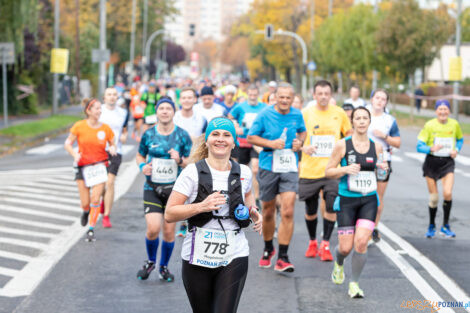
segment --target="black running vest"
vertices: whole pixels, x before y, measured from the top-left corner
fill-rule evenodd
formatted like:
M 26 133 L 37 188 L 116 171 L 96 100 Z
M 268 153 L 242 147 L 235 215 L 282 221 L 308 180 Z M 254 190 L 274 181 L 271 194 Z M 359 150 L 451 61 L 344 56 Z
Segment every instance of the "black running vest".
M 370 145 L 369 149 L 367 153 L 363 154 L 358 153 L 355 149 L 352 141 L 352 137 L 345 138 L 346 148 L 346 152 L 344 158 L 346 165 L 350 165 L 355 163 L 361 165 L 360 171 L 375 171 L 377 160 L 377 156 L 375 147 L 375 143 L 370 139 Z

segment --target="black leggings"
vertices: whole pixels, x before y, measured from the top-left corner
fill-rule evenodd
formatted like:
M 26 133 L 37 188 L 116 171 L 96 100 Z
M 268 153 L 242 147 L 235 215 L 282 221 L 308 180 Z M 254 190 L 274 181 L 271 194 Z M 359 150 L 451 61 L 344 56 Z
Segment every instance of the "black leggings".
M 228 266 L 212 269 L 190 264 L 188 261 L 183 260 L 182 269 L 182 276 L 185 289 L 191 306 L 194 313 L 229 313 L 236 312 L 242 291 L 243 291 L 248 269 L 248 257 L 241 257 L 233 260 Z

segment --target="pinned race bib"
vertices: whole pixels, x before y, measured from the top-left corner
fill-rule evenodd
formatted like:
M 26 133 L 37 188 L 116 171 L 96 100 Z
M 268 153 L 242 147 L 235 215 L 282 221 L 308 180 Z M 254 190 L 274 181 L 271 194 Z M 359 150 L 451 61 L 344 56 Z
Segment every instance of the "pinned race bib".
M 196 228 L 192 233 L 191 253 L 190 256 L 189 263 L 195 265 L 210 268 L 216 268 L 222 266 L 227 266 L 233 260 L 235 245 L 235 236 L 237 236 L 237 232 L 228 230 L 226 231 L 201 228 Z
M 335 142 L 335 137 L 332 135 L 315 135 L 311 136 L 311 145 L 312 145 L 316 148 L 316 152 L 310 156 L 315 157 L 330 157 L 332 153 Z
M 247 129 L 251 128 L 258 114 L 256 113 L 245 113 L 242 123 Z
M 348 175 L 348 187 L 349 191 L 356 192 L 363 194 L 368 194 L 377 190 L 377 181 L 375 172 L 371 171 L 361 171 L 355 175 Z
M 86 166 L 82 168 L 82 172 L 85 184 L 88 187 L 90 187 L 106 182 L 108 178 L 108 175 L 106 167 L 104 163 L 98 163 L 100 164 L 90 165 Z
M 454 138 L 449 138 L 435 137 L 434 141 L 434 145 L 441 145 L 442 147 L 441 149 L 433 153 L 434 156 L 443 157 L 449 157 L 452 150 L 453 150 L 454 146 Z
M 139 105 L 136 105 L 134 110 L 135 114 L 142 114 L 144 113 L 144 109 Z
M 283 149 L 281 150 L 274 150 L 273 154 L 273 158 L 272 171 L 276 173 L 281 173 L 296 172 L 298 171 L 296 158 L 295 153 L 291 150 L 293 149 Z
M 178 167 L 174 159 L 170 159 L 152 158 L 152 170 L 151 181 L 155 183 L 172 183 L 176 181 L 177 175 L 177 171 Z
M 155 124 L 157 122 L 157 118 L 156 114 L 154 114 L 152 115 L 146 116 L 145 119 L 145 123 L 148 124 Z

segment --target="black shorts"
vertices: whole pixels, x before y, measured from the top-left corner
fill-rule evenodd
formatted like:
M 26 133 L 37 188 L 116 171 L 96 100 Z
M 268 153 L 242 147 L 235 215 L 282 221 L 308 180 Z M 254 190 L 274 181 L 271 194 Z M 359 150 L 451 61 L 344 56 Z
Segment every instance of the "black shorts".
M 392 173 L 391 161 L 387 161 L 389 169 L 387 172 L 387 175 L 385 179 L 381 180 L 377 179 L 378 182 L 388 182 L 390 177 L 391 171 Z
M 377 194 L 361 197 L 349 197 L 339 196 L 336 201 L 340 203 L 335 203 L 335 207 L 339 205 L 340 210 L 336 212 L 337 216 L 338 234 L 347 234 L 354 233 L 355 227 L 364 227 L 373 230 L 377 213 L 378 203 Z
M 138 122 L 139 120 L 143 120 L 143 117 L 137 118 L 134 117 L 133 120 L 134 118 L 134 122 Z
M 239 148 L 238 159 L 239 163 L 241 164 L 248 165 L 251 159 L 254 158 L 259 158 L 259 155 L 253 147 L 251 148 Z
M 423 171 L 423 176 L 431 178 L 437 181 L 449 173 L 453 173 L 455 169 L 455 160 L 450 157 L 438 157 L 428 154 L 422 167 Z
M 107 166 L 108 173 L 112 174 L 116 176 L 118 172 L 120 166 L 122 162 L 122 155 L 118 153 L 116 156 L 112 156 L 108 151 L 109 162 L 108 163 L 108 168 Z
M 331 199 L 330 203 L 327 202 L 326 211 L 329 213 L 334 213 L 333 208 L 333 200 L 337 197 L 338 193 L 338 187 L 339 181 L 334 179 L 321 178 L 317 179 L 309 179 L 299 178 L 299 201 L 305 201 L 313 197 L 317 197 L 322 189 L 323 191 L 323 199 L 326 201 L 327 198 Z
M 144 214 L 153 213 L 164 213 L 168 199 L 173 187 L 173 184 L 152 184 L 151 186 L 154 190 L 144 190 L 143 198 L 144 202 Z

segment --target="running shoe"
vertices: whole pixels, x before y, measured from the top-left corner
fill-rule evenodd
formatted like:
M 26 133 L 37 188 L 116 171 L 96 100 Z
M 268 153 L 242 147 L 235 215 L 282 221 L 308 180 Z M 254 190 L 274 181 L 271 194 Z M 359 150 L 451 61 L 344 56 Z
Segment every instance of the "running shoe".
M 137 278 L 140 280 L 145 280 L 149 277 L 150 273 L 154 270 L 155 266 L 155 263 L 147 260 L 143 266 L 141 270 L 139 270 L 137 274 Z
M 310 240 L 309 243 L 308 248 L 305 254 L 305 257 L 310 258 L 314 258 L 317 256 L 318 252 L 318 244 L 316 240 Z
M 426 233 L 426 237 L 429 238 L 433 238 L 435 236 L 436 230 L 436 229 L 434 224 L 430 224 Z
M 86 226 L 88 223 L 89 211 L 83 211 L 82 213 L 81 220 L 81 224 L 82 226 Z
M 364 296 L 364 294 L 362 290 L 359 286 L 357 282 L 350 282 L 349 285 L 349 289 L 348 293 L 351 298 L 363 298 Z
M 450 225 L 448 224 L 444 225 L 443 225 L 440 230 L 440 234 L 443 236 L 451 238 L 455 238 L 456 236 L 456 235 L 452 230 L 451 232 Z
M 329 242 L 327 241 L 322 241 L 320 247 L 320 260 L 323 261 L 333 261 L 333 257 L 330 251 Z
M 187 225 L 186 223 L 182 223 L 178 232 L 177 231 L 177 236 L 180 237 L 185 237 L 187 232 Z
M 338 285 L 343 283 L 344 281 L 344 266 L 342 265 L 338 265 L 338 263 L 336 262 L 334 262 L 334 268 L 331 275 L 331 280 L 332 278 L 333 283 L 338 284 Z
M 162 280 L 169 282 L 173 282 L 174 280 L 174 275 L 170 273 L 170 272 L 166 266 L 160 266 L 159 274 L 159 278 Z
M 274 268 L 275 271 L 282 272 L 294 272 L 294 265 L 291 263 L 290 262 L 287 256 L 281 257 L 283 258 L 278 259 Z
M 105 228 L 111 228 L 112 226 L 111 222 L 110 221 L 109 216 L 104 216 L 102 220 L 102 226 Z
M 263 255 L 259 262 L 259 267 L 267 268 L 271 267 L 272 263 L 272 259 L 275 254 L 275 249 L 273 249 L 270 253 L 268 250 L 264 250 Z
M 94 235 L 94 231 L 91 229 L 89 230 L 88 230 L 87 234 L 87 238 L 85 240 L 88 242 L 92 242 L 96 241 L 96 239 Z
M 372 233 L 372 240 L 376 243 L 380 241 L 381 237 L 379 233 L 378 229 L 374 229 Z

